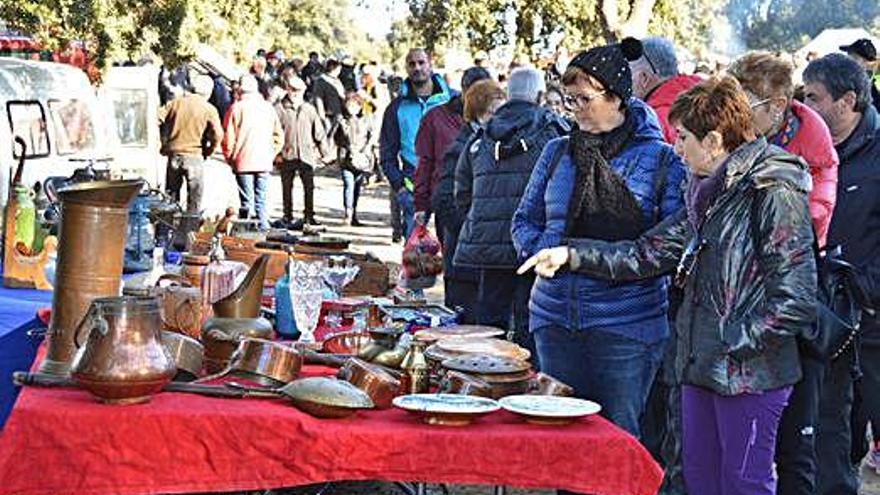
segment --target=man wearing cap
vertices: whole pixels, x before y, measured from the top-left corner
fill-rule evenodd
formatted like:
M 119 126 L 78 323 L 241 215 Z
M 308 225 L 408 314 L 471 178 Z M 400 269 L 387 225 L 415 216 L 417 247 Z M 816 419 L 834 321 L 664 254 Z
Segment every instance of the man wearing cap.
M 430 109 L 449 101 L 452 95 L 443 78 L 433 72 L 430 55 L 423 49 L 415 48 L 408 53 L 406 59 L 408 77 L 402 85 L 400 95 L 389 104 L 384 113 L 380 136 L 380 162 L 391 187 L 391 193 L 398 202 L 402 219 L 392 218 L 392 228 L 399 224 L 404 232 L 393 232 L 393 241 L 398 242 L 402 233 L 407 239 L 413 227 L 414 219 L 413 193 L 414 189 L 413 176 L 418 163 L 418 159 L 415 147 L 416 138 L 422 118 Z
M 259 221 L 260 228 L 264 230 L 269 229 L 268 211 L 266 205 L 269 175 L 272 170 L 276 155 L 282 150 L 284 141 L 283 130 L 274 108 L 260 95 L 257 79 L 251 75 L 244 75 L 240 80 L 241 99 L 237 101 L 231 106 L 224 119 L 223 153 L 228 163 L 232 166 L 239 189 L 240 209 L 240 218 L 253 218 L 254 212 Z
M 223 138 L 224 134 L 217 111 L 207 101 L 213 91 L 214 83 L 210 76 L 200 75 L 194 79 L 195 92 L 173 100 L 158 110 L 160 128 L 164 129 L 162 136 L 162 154 L 169 156 L 166 171 L 166 191 L 176 202 L 180 202 L 180 191 L 185 178 L 187 185 L 187 213 L 196 213 L 200 211 L 203 183 L 203 173 L 204 159 L 212 154 Z
M 284 145 L 281 152 L 281 170 L 283 213 L 282 223 L 289 228 L 293 222 L 292 207 L 292 194 L 294 178 L 298 173 L 303 186 L 304 210 L 303 224 L 315 223 L 314 214 L 314 170 L 322 161 L 327 134 L 322 121 L 315 107 L 304 99 L 306 85 L 304 81 L 293 73 L 285 76 L 281 82 L 286 91 L 286 96 L 275 106 L 284 132 Z
M 626 39 L 631 43 L 641 43 L 642 49 L 639 57 L 629 61 L 633 82 L 633 94 L 647 103 L 656 112 L 662 128 L 664 139 L 667 143 L 674 144 L 676 137 L 675 128 L 669 124 L 667 117 L 672 104 L 679 95 L 702 81 L 698 76 L 680 74 L 675 48 L 669 40 L 661 37 L 649 37 L 640 41 L 633 38 Z M 626 52 L 638 54 L 638 50 Z
M 871 40 L 862 38 L 849 45 L 841 46 L 840 50 L 845 52 L 852 58 L 858 62 L 867 72 L 872 83 L 871 88 L 871 93 L 874 107 L 880 112 L 880 80 L 880 72 L 877 72 L 873 66 L 877 64 L 877 52 L 876 48 Z

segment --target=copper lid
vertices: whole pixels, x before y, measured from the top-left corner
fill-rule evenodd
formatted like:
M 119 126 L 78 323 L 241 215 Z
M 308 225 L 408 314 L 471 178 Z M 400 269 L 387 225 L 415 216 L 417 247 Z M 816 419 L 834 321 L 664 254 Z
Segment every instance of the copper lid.
M 419 340 L 430 342 L 435 342 L 445 338 L 454 337 L 485 338 L 498 337 L 504 335 L 504 331 L 495 327 L 476 325 L 454 325 L 456 326 L 429 328 L 420 330 L 415 333 L 415 337 Z

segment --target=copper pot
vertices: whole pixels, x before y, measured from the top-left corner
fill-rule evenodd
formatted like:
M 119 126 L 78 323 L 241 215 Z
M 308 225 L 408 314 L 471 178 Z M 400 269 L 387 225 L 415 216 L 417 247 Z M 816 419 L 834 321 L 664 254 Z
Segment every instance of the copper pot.
M 202 326 L 203 306 L 202 294 L 200 289 L 192 286 L 186 278 L 176 274 L 165 274 L 159 278 L 155 292 L 160 304 L 162 321 L 164 330 L 180 333 L 196 339 L 200 338 Z
M 168 383 L 176 373 L 175 361 L 161 342 L 159 308 L 154 297 L 122 297 L 98 298 L 92 302 L 86 315 L 76 330 L 74 343 L 79 348 L 72 363 L 71 376 L 80 386 L 86 389 L 103 402 L 121 404 L 131 404 L 145 402 Z M 85 345 L 80 344 L 80 339 L 85 330 L 89 333 Z
M 197 287 L 202 287 L 203 273 L 210 261 L 209 255 L 198 255 L 190 253 L 185 253 L 182 260 L 183 262 L 181 274 L 189 281 L 192 286 Z
M 78 325 L 83 319 L 93 299 L 119 294 L 123 266 L 124 244 L 128 218 L 128 207 L 143 185 L 141 180 L 122 181 L 99 181 L 83 183 L 62 189 L 58 192 L 62 205 L 58 258 L 47 354 L 40 367 L 40 372 L 56 375 L 68 375 L 74 351 L 74 334 Z
M 201 376 L 203 366 L 204 352 L 204 348 L 198 340 L 179 333 L 167 331 L 162 331 L 162 342 L 176 363 L 177 372 L 173 380 L 186 382 L 194 380 Z
M 529 393 L 537 395 L 574 396 L 574 388 L 549 375 L 540 372 L 530 379 Z
M 241 341 L 231 360 L 230 369 L 231 374 L 252 380 L 263 385 L 271 387 L 281 386 L 290 382 L 297 378 L 303 363 L 302 355 L 292 347 L 281 343 L 267 340 L 249 338 Z
M 380 367 L 357 358 L 353 358 L 348 360 L 338 372 L 337 377 L 350 383 L 366 393 L 372 400 L 376 408 L 381 409 L 391 408 L 394 397 L 400 394 L 401 384 L 399 380 Z
M 448 371 L 440 382 L 438 391 L 441 393 L 448 393 L 466 395 L 471 395 L 492 398 L 492 390 L 490 385 L 484 381 L 468 374 L 455 371 Z

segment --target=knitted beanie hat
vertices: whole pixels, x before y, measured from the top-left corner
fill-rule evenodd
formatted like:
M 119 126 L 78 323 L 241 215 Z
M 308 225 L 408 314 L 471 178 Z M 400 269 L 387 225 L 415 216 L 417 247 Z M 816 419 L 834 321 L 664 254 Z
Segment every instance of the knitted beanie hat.
M 629 60 L 636 60 L 642 56 L 642 47 L 640 42 L 632 38 L 626 38 L 622 43 L 600 46 L 578 54 L 569 65 L 580 69 L 598 80 L 606 90 L 618 96 L 624 103 L 632 97 L 632 75 L 629 65 Z

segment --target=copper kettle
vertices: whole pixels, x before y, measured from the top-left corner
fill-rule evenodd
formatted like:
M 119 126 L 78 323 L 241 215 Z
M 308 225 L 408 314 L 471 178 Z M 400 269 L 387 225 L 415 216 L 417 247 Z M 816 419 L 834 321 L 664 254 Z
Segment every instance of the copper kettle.
M 152 297 L 135 297 L 125 296 L 94 299 L 76 331 L 73 341 L 78 348 L 72 364 L 71 378 L 103 402 L 118 404 L 134 404 L 148 401 L 153 394 L 161 390 L 175 376 L 176 368 L 174 360 L 162 343 L 160 331 L 162 326 L 157 300 Z M 87 340 L 84 344 L 80 341 L 87 330 Z

